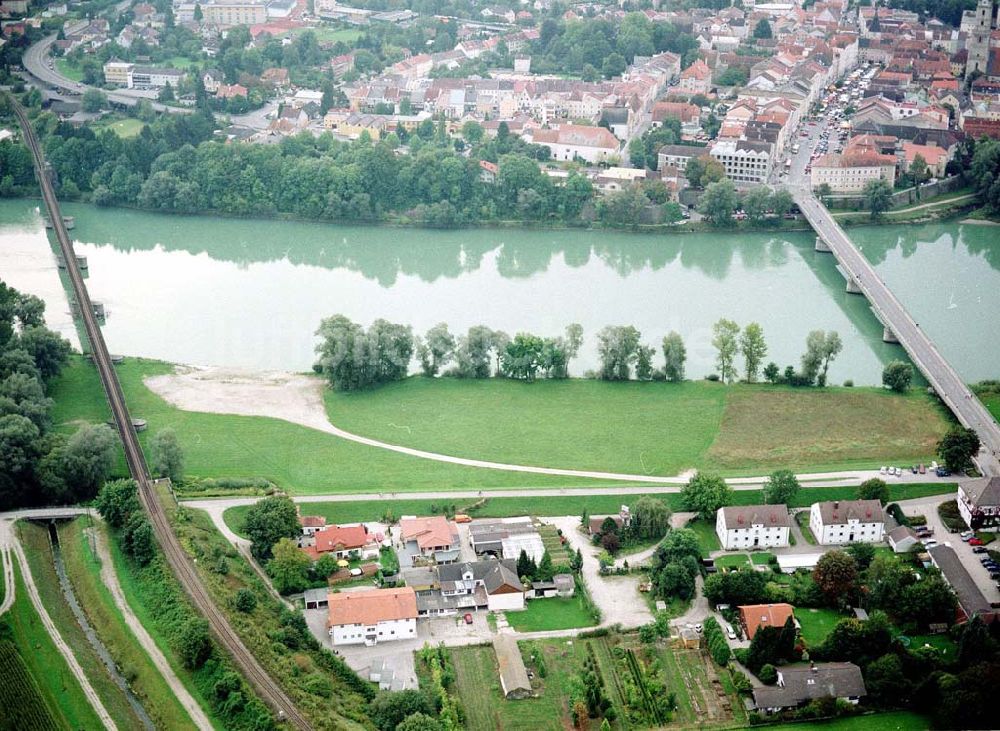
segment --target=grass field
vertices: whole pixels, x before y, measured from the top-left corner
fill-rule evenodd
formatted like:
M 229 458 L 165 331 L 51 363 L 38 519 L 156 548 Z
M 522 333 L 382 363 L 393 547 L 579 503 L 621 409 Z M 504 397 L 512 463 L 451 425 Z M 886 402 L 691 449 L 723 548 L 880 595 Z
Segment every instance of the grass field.
M 775 555 L 769 552 L 763 551 L 758 551 L 750 554 L 751 562 L 755 565 L 768 565 L 775 556 Z
M 616 513 L 623 501 L 623 495 L 567 495 L 554 496 L 502 497 L 488 498 L 480 509 L 469 511 L 473 518 L 493 518 L 532 515 L 540 517 L 578 515 L 586 508 L 592 515 Z M 342 502 L 311 502 L 303 505 L 303 510 L 309 514 L 324 516 L 328 522 L 347 523 L 380 520 L 388 511 L 396 519 L 403 515 L 431 515 L 441 511 L 441 506 L 454 504 L 458 513 L 467 511 L 467 507 L 480 501 L 475 498 L 449 498 L 446 494 L 440 499 L 407 499 L 365 500 Z M 902 485 L 890 485 L 890 500 L 895 501 L 937 495 L 954 494 L 956 484 L 943 482 Z M 803 487 L 789 507 L 805 507 L 816 501 L 855 499 L 856 487 Z M 224 517 L 226 524 L 238 533 L 242 532 L 242 523 L 249 506 L 239 506 L 225 510 Z M 738 490 L 733 493 L 733 505 L 750 505 L 762 503 L 761 490 Z M 682 509 L 679 493 L 649 495 L 664 501 L 675 512 Z M 628 495 L 625 502 L 632 504 L 642 495 Z M 710 537 L 706 533 L 699 538 L 709 545 Z
M 909 648 L 914 649 L 922 647 L 926 644 L 936 648 L 940 653 L 940 657 L 947 662 L 951 662 L 955 660 L 957 655 L 957 643 L 946 634 L 937 634 L 935 635 L 912 635 L 908 636 L 910 641 Z
M 782 731 L 925 731 L 931 726 L 928 718 L 915 713 L 904 711 L 891 712 L 851 717 L 824 722 L 793 723 L 781 724 L 778 728 Z
M 112 131 L 120 137 L 126 139 L 137 137 L 141 131 L 145 123 L 137 119 L 131 118 L 125 118 L 106 122 L 102 121 L 92 126 L 95 132 L 107 129 Z
M 143 385 L 143 377 L 170 372 L 172 365 L 132 358 L 117 368 L 133 416 L 148 420 L 149 429 L 139 436 L 145 441 L 161 427 L 175 428 L 185 453 L 187 474 L 199 477 L 263 477 L 298 494 L 345 492 L 466 489 L 601 484 L 608 484 L 602 481 L 481 469 L 426 460 L 354 443 L 311 429 L 271 418 L 220 415 L 183 411 L 173 407 Z M 56 404 L 51 417 L 61 431 L 72 431 L 81 421 L 102 422 L 108 418 L 108 411 L 94 366 L 76 357 L 51 387 Z
M 697 535 L 702 555 L 707 557 L 711 552 L 721 550 L 721 545 L 716 532 L 714 523 L 706 520 L 693 519 L 687 523 L 685 527 L 694 531 Z
M 876 389 L 796 389 L 768 386 L 729 386 L 703 381 L 681 383 L 610 383 L 588 380 L 540 381 L 530 385 L 502 380 L 476 382 L 415 377 L 371 392 L 352 394 L 326 392 L 327 411 L 333 423 L 352 432 L 408 446 L 460 456 L 514 463 L 644 474 L 672 475 L 694 466 L 730 474 L 761 473 L 777 468 L 824 470 L 839 467 L 876 467 L 888 461 L 927 461 L 948 424 L 944 414 L 924 394 L 895 395 Z
M 808 511 L 801 511 L 795 515 L 795 520 L 799 527 L 806 542 L 811 545 L 816 545 L 817 541 L 809 525 L 810 520 L 810 515 Z
M 58 73 L 72 81 L 79 82 L 83 80 L 83 72 L 79 67 L 72 65 L 66 58 L 55 59 L 55 69 Z
M 596 623 L 584 604 L 582 596 L 578 594 L 568 598 L 559 597 L 529 600 L 524 611 L 514 611 L 505 613 L 508 622 L 512 628 L 519 632 L 528 632 L 588 627 L 592 626 Z
M 36 585 L 45 607 L 63 638 L 70 647 L 105 707 L 120 728 L 134 728 L 141 723 L 129 704 L 126 694 L 117 684 L 84 634 L 62 592 L 54 565 L 47 527 L 37 523 L 25 521 L 18 524 L 19 536 L 26 553 Z
M 91 624 L 129 682 L 133 691 L 141 700 L 145 709 L 158 728 L 180 729 L 193 727 L 191 720 L 148 655 L 139 644 L 100 577 L 101 563 L 92 550 L 92 544 L 84 532 L 85 520 L 80 519 L 59 526 L 60 543 L 67 573 L 76 594 Z
M 361 31 L 353 29 L 320 26 L 311 28 L 297 28 L 292 30 L 293 36 L 309 30 L 316 34 L 317 40 L 321 43 L 331 43 L 341 42 L 349 44 L 352 43 L 362 35 Z
M 839 621 L 847 617 L 832 609 L 822 609 L 798 607 L 795 610 L 795 617 L 799 622 L 801 627 L 800 632 L 808 647 L 814 648 L 821 644 Z
M 15 559 L 14 564 L 16 600 L 10 610 L 0 621 L 10 628 L 12 641 L 16 646 L 28 672 L 32 677 L 52 714 L 52 727 L 60 729 L 96 729 L 102 727 L 101 721 L 94 712 L 75 677 L 56 648 L 33 608 L 22 578 L 19 564 Z

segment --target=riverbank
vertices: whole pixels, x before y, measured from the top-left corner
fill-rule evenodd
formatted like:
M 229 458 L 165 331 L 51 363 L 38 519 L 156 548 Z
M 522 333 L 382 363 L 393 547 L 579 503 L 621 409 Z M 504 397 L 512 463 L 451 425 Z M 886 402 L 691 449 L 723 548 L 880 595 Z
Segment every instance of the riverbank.
M 882 464 L 928 462 L 950 419 L 931 398 L 917 391 L 905 396 L 863 388 L 794 389 L 777 386 L 724 385 L 703 381 L 681 383 L 610 383 L 580 379 L 529 384 L 498 379 L 467 381 L 414 377 L 375 391 L 346 395 L 327 392 L 318 377 L 243 373 L 237 377 L 231 370 L 181 370 L 163 362 L 128 359 L 118 370 L 133 416 L 149 422 L 144 438 L 167 426 L 177 431 L 191 477 L 222 479 L 264 478 L 295 494 L 307 494 L 594 486 L 603 484 L 684 482 L 691 469 L 711 470 L 729 476 L 763 475 L 781 467 L 801 472 L 876 469 Z M 53 385 L 53 420 L 65 432 L 84 421 L 103 422 L 107 414 L 93 367 L 77 357 Z
M 505 220 L 466 221 L 454 226 L 437 226 L 403 215 L 390 215 L 378 220 L 313 218 L 278 212 L 265 215 L 238 215 L 212 210 L 180 212 L 116 203 L 99 207 L 183 217 L 217 218 L 234 220 L 283 221 L 301 223 L 434 230 L 477 230 L 576 231 L 609 231 L 651 234 L 762 233 L 789 233 L 811 231 L 812 227 L 803 218 L 770 220 L 766 223 L 753 223 L 749 221 L 733 221 L 731 226 L 721 227 L 702 221 L 686 220 L 669 224 L 617 224 L 601 223 L 594 220 L 564 221 L 544 221 L 523 219 Z M 960 192 L 949 193 L 888 211 L 880 219 L 872 219 L 869 213 L 839 211 L 834 214 L 843 227 L 897 225 L 901 223 L 924 223 L 949 219 L 954 216 L 981 210 L 975 205 L 968 205 L 968 188 Z M 65 198 L 66 202 L 96 205 L 86 193 L 72 198 Z M 40 197 L 29 191 L 20 190 L 10 197 L 41 201 Z M 919 215 L 908 216 L 911 209 L 930 209 Z

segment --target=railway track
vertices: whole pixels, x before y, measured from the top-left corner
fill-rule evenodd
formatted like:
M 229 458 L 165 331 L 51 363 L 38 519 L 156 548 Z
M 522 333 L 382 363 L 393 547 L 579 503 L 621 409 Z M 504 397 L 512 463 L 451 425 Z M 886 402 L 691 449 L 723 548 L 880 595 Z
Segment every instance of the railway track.
M 155 533 L 172 571 L 193 603 L 208 621 L 214 637 L 228 653 L 254 689 L 281 719 L 304 731 L 312 727 L 280 687 L 266 672 L 235 632 L 209 595 L 189 558 L 181 546 L 169 523 L 166 513 L 155 492 L 121 387 L 100 329 L 55 195 L 42 149 L 23 107 L 11 95 L 7 95 L 23 131 L 24 140 L 31 151 L 39 184 L 66 267 L 98 372 L 120 436 L 130 473 L 138 484 L 140 501 L 148 513 Z

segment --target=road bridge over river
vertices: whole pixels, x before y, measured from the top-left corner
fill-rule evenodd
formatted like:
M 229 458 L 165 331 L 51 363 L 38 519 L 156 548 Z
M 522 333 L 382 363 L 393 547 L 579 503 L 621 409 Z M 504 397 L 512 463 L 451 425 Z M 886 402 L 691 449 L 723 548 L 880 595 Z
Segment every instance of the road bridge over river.
M 790 191 L 803 214 L 817 233 L 817 250 L 830 251 L 837 259 L 847 279 L 847 291 L 865 295 L 885 329 L 885 339 L 890 342 L 897 342 L 903 347 L 937 393 L 964 426 L 976 431 L 982 444 L 977 460 L 982 472 L 987 475 L 1000 475 L 1000 426 L 960 377 L 883 281 L 826 208 L 806 187 L 789 187 Z

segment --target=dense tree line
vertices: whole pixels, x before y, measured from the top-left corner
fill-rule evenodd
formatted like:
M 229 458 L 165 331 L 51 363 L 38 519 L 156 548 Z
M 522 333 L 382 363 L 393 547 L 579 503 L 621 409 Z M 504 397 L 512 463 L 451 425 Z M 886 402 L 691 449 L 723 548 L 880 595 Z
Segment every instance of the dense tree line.
M 116 435 L 106 426 L 83 425 L 69 438 L 53 432 L 50 413 L 53 403 L 48 394 L 52 382 L 68 360 L 71 345 L 60 336 L 44 327 L 44 302 L 32 295 L 26 295 L 0 282 L 0 509 L 47 503 L 65 504 L 93 498 L 112 469 L 117 451 Z

